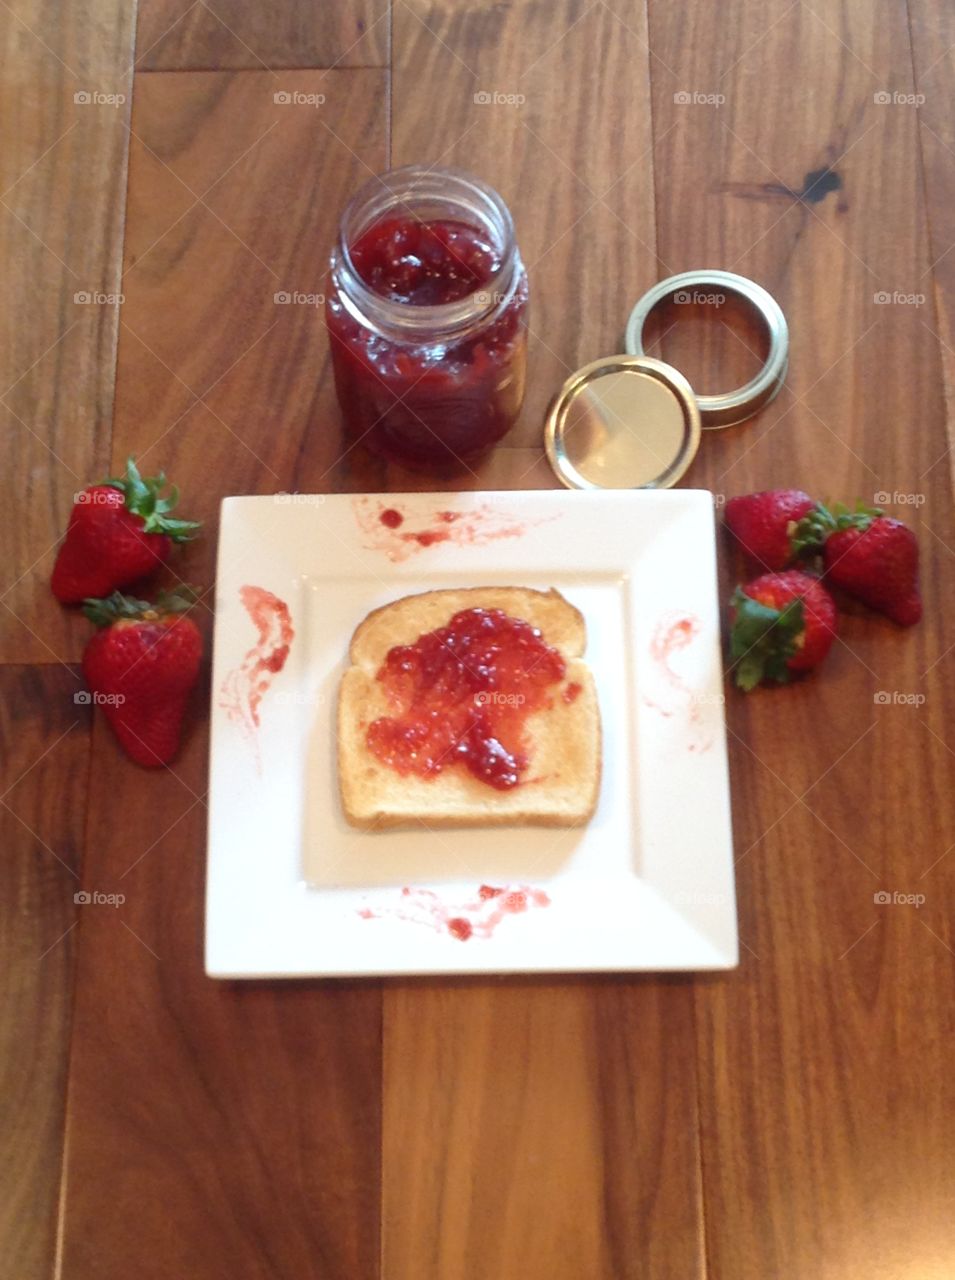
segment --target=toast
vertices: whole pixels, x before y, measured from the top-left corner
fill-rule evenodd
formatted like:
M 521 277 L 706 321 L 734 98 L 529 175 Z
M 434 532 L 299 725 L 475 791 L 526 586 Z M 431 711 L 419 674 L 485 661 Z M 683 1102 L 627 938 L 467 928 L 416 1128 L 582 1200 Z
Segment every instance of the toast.
M 582 658 L 587 638 L 583 616 L 557 592 L 505 587 L 435 590 L 402 598 L 371 612 L 357 628 L 351 640 L 348 666 L 341 682 L 338 706 L 338 759 L 340 792 L 345 817 L 351 825 L 380 829 L 419 824 L 427 828 L 509 825 L 577 826 L 588 821 L 596 808 L 601 770 L 601 737 L 598 701 L 591 671 Z M 547 691 L 546 705 L 527 714 L 524 726 L 527 765 L 517 785 L 501 790 L 474 776 L 463 763 L 455 762 L 432 776 L 402 772 L 378 758 L 367 744 L 369 725 L 396 712 L 386 687 L 376 676 L 394 646 L 414 644 L 421 636 L 447 625 L 456 612 L 477 608 L 497 609 L 538 629 L 544 642 L 558 651 L 565 664 L 565 675 Z

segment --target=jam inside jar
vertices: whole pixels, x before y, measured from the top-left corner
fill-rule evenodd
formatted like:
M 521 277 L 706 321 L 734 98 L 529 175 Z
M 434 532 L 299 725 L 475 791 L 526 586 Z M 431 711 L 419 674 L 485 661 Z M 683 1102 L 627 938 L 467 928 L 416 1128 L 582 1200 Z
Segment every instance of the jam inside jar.
M 454 470 L 465 466 L 493 447 L 513 425 L 522 404 L 525 381 L 528 286 L 508 209 L 494 191 L 476 179 L 455 171 L 411 166 L 372 180 L 346 207 L 332 258 L 326 315 L 336 387 L 348 438 L 399 464 L 418 469 Z

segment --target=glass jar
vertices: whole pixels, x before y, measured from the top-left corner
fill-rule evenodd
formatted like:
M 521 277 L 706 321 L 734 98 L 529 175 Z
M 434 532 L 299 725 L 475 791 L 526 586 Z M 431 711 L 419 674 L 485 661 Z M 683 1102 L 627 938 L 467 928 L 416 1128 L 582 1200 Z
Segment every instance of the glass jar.
M 445 470 L 467 465 L 496 444 L 513 425 L 522 404 L 525 382 L 528 287 L 509 211 L 497 193 L 478 180 L 459 171 L 408 166 L 371 180 L 345 207 L 332 257 L 326 315 L 336 387 L 348 439 L 408 467 Z

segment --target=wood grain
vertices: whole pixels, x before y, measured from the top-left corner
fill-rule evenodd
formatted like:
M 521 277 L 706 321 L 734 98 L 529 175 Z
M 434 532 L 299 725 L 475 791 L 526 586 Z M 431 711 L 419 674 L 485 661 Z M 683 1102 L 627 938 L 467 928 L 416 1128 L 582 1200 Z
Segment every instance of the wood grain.
M 82 301 L 119 293 L 133 32 L 131 10 L 113 0 L 82 0 L 64 13 L 57 4 L 4 6 L 0 19 L 0 95 L 6 135 L 0 166 L 0 257 L 8 302 L 0 326 L 0 429 L 3 441 L 0 535 L 6 561 L 0 587 L 0 661 L 45 662 L 77 658 L 86 625 L 58 607 L 47 588 L 55 547 L 68 517 L 73 495 L 107 466 L 119 306 L 102 301 Z M 93 95 L 123 97 L 116 105 Z
M 388 0 L 341 0 L 334 4 L 315 4 L 300 0 L 286 0 L 270 5 L 254 5 L 242 0 L 143 0 L 138 9 L 136 66 L 140 70 L 270 70 L 278 72 L 288 68 L 379 67 L 388 65 Z
M 390 1280 L 506 1280 L 517 1275 L 566 1279 L 692 1278 L 704 1274 L 697 1185 L 696 1080 L 686 1051 L 693 1034 L 687 981 L 569 980 L 389 984 L 385 993 L 383 1275 Z
M 74 901 L 83 842 L 90 708 L 76 705 L 73 694 L 82 687 L 74 673 L 61 667 L 0 667 L 0 745 L 7 770 L 0 805 L 0 902 L 0 1106 L 0 1249 L 8 1272 L 22 1280 L 47 1280 L 53 1273 L 63 1142 L 64 1095 L 66 1086 L 77 913 Z
M 226 494 L 364 487 L 364 475 L 349 480 L 351 459 L 344 459 L 320 298 L 340 208 L 364 178 L 364 165 L 384 167 L 385 80 L 382 72 L 360 70 L 288 73 L 282 81 L 289 93 L 325 99 L 318 105 L 275 104 L 272 78 L 263 72 L 143 74 L 137 80 L 124 277 L 127 299 L 120 345 L 114 452 L 115 464 L 134 451 L 152 468 L 162 467 L 182 485 L 182 512 L 205 521 L 211 534 L 192 544 L 171 572 L 207 587 L 213 580 L 218 504 Z M 312 302 L 275 303 L 276 294 L 312 298 Z
M 907 633 L 851 604 L 844 611 L 840 643 L 820 676 L 795 689 L 728 698 L 743 962 L 739 976 L 696 987 L 708 1268 L 715 1280 L 865 1275 L 946 1275 L 953 1243 L 946 1203 L 954 1092 L 942 1058 L 952 1012 L 938 994 L 951 983 L 953 953 L 945 906 L 954 865 L 946 856 L 953 816 L 943 716 L 953 691 L 950 655 L 952 556 L 941 540 L 952 500 L 946 467 L 932 467 L 946 445 L 938 349 L 918 306 L 877 297 L 916 294 L 929 262 L 915 113 L 875 102 L 883 86 L 911 92 L 904 5 L 876 15 L 852 6 L 837 33 L 826 15 L 779 2 L 761 11 L 694 8 L 691 23 L 663 4 L 650 4 L 660 259 L 671 266 L 714 262 L 757 278 L 775 294 L 791 322 L 792 354 L 787 390 L 756 421 L 707 436 L 686 482 L 713 488 L 719 499 L 756 488 L 796 484 L 822 496 L 874 499 L 878 491 L 919 533 L 927 608 L 924 624 Z M 678 325 L 663 344 L 668 358 L 715 383 L 739 374 L 722 346 Z M 837 173 L 840 187 L 816 202 L 793 194 L 826 166 Z M 727 546 L 722 571 L 724 595 L 746 569 Z M 879 892 L 925 895 L 923 906 L 875 903 Z M 798 111 L 777 87 L 781 66 L 798 93 Z M 719 106 L 684 99 L 716 92 L 725 98 Z
M 505 1280 L 514 1275 L 568 1278 L 690 1277 L 701 1273 L 702 1254 L 689 987 L 652 980 L 586 980 L 545 983 L 394 984 L 385 993 L 384 1228 L 383 1273 L 390 1280 L 440 1276 L 449 1280 Z M 528 395 L 521 421 L 510 438 L 529 462 L 512 450 L 498 452 L 518 464 L 496 481 L 507 488 L 553 482 L 540 455 L 545 404 L 569 372 L 588 360 L 617 351 L 628 308 L 655 276 L 647 70 L 643 18 L 632 12 L 625 24 L 601 5 L 482 5 L 472 9 L 420 2 L 396 7 L 392 161 L 456 164 L 491 180 L 511 206 L 533 291 Z M 524 98 L 524 102 L 493 102 L 493 94 Z M 438 122 L 430 105 L 439 96 L 444 108 Z M 388 482 L 398 488 L 401 474 L 389 469 Z
M 83 882 L 87 889 L 126 895 L 122 906 L 88 908 L 80 939 L 69 1092 L 62 1270 L 63 1279 L 190 1276 L 257 1279 L 360 1280 L 377 1275 L 380 1126 L 380 992 L 377 985 L 220 983 L 204 978 L 202 953 L 207 735 L 198 699 L 185 751 L 171 771 L 143 774 L 126 761 L 100 723 L 90 798 L 90 832 Z
M 947 447 L 933 465 L 953 469 L 955 437 L 955 222 L 955 206 L 951 192 L 952 163 L 955 158 L 955 131 L 947 105 L 955 85 L 955 15 L 949 6 L 934 0 L 909 0 L 914 81 L 900 91 L 894 81 L 883 89 L 894 97 L 885 107 L 906 113 L 916 113 L 929 228 L 929 265 L 910 291 L 926 295 L 927 303 L 919 312 L 926 329 L 925 341 L 936 335 L 941 345 L 948 424 Z M 905 99 L 905 90 L 916 95 L 915 102 Z
M 86 874 L 91 887 L 127 894 L 123 908 L 91 915 L 81 940 L 68 1117 L 68 1198 L 64 1212 L 63 1280 L 129 1276 L 314 1277 L 358 1280 L 377 1275 L 380 1135 L 380 994 L 378 986 L 217 984 L 203 977 L 202 946 L 207 742 L 202 690 L 183 756 L 170 773 L 144 774 L 128 766 L 105 729 L 96 740 Z M 211 583 L 218 502 L 224 494 L 315 486 L 309 471 L 336 457 L 321 312 L 313 306 L 274 303 L 276 291 L 319 292 L 338 209 L 355 179 L 355 151 L 383 163 L 384 83 L 379 72 L 289 73 L 292 90 L 326 96 L 320 107 L 276 104 L 267 73 L 139 75 L 137 80 L 124 285 L 127 297 L 118 374 L 114 444 L 117 459 L 131 452 L 179 477 L 191 512 L 209 521 L 206 535 L 171 572 Z M 121 1187 L 118 1213 L 102 1212 Z

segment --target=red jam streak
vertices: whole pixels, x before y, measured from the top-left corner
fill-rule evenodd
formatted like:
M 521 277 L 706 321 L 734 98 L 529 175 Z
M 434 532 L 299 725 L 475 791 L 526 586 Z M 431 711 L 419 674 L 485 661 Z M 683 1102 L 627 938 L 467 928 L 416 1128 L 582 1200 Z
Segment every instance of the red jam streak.
M 672 657 L 681 650 L 688 647 L 699 631 L 699 621 L 692 617 L 686 616 L 670 620 L 665 620 L 658 624 L 651 642 L 651 654 L 660 672 L 674 689 L 687 697 L 692 697 L 692 692 L 671 665 Z
M 220 704 L 234 722 L 239 724 L 248 736 L 253 736 L 260 723 L 260 704 L 272 681 L 285 665 L 295 635 L 288 605 L 272 593 L 258 586 L 246 585 L 240 588 L 240 599 L 257 630 L 257 642 L 246 654 L 240 666 L 227 674 L 221 689 Z
M 577 682 L 570 682 L 565 688 L 563 692 L 563 699 L 566 703 L 571 704 L 578 698 L 582 690 L 582 686 Z
M 700 709 L 695 693 L 673 666 L 674 659 L 694 642 L 700 633 L 700 620 L 692 615 L 675 614 L 662 619 L 658 624 L 651 639 L 650 652 L 657 678 L 657 686 L 652 695 L 644 695 L 644 702 L 668 718 L 684 712 L 691 725 L 696 726 L 700 720 Z M 690 752 L 707 751 L 713 742 L 692 734 L 687 747 Z
M 457 470 L 492 447 L 512 426 L 521 404 L 525 384 L 527 280 L 522 267 L 508 299 L 490 310 L 485 321 L 459 335 L 439 335 L 433 330 L 405 341 L 383 336 L 350 312 L 336 289 L 327 296 L 326 315 L 337 394 L 351 439 L 404 466 Z M 496 250 L 477 228 L 462 222 L 389 217 L 372 224 L 349 248 L 353 266 L 368 287 L 385 299 L 412 307 L 459 302 L 492 284 L 501 266 Z
M 525 727 L 527 716 L 549 704 L 548 690 L 565 675 L 565 663 L 558 651 L 545 643 L 538 629 L 497 609 L 472 608 L 455 613 L 448 625 L 419 637 L 413 644 L 391 648 L 376 677 L 385 687 L 394 713 L 371 722 L 365 738 L 372 754 L 398 772 L 434 779 L 447 768 L 462 764 L 476 779 L 499 790 L 509 790 L 521 782 L 529 764 Z
M 425 514 L 388 506 L 364 496 L 355 498 L 353 508 L 362 536 L 363 549 L 383 552 L 392 563 L 399 563 L 429 547 L 446 543 L 458 546 L 482 546 L 501 539 L 523 537 L 531 528 L 560 517 L 556 515 L 530 521 L 521 519 L 488 502 L 464 511 L 436 511 Z
M 401 906 L 381 909 L 362 908 L 357 912 L 362 919 L 394 919 L 431 928 L 461 942 L 475 938 L 488 939 L 507 916 L 526 914 L 530 909 L 550 906 L 551 899 L 544 891 L 527 886 L 500 887 L 483 884 L 478 888 L 476 897 L 465 902 L 448 905 L 434 890 L 406 888 L 401 889 Z

